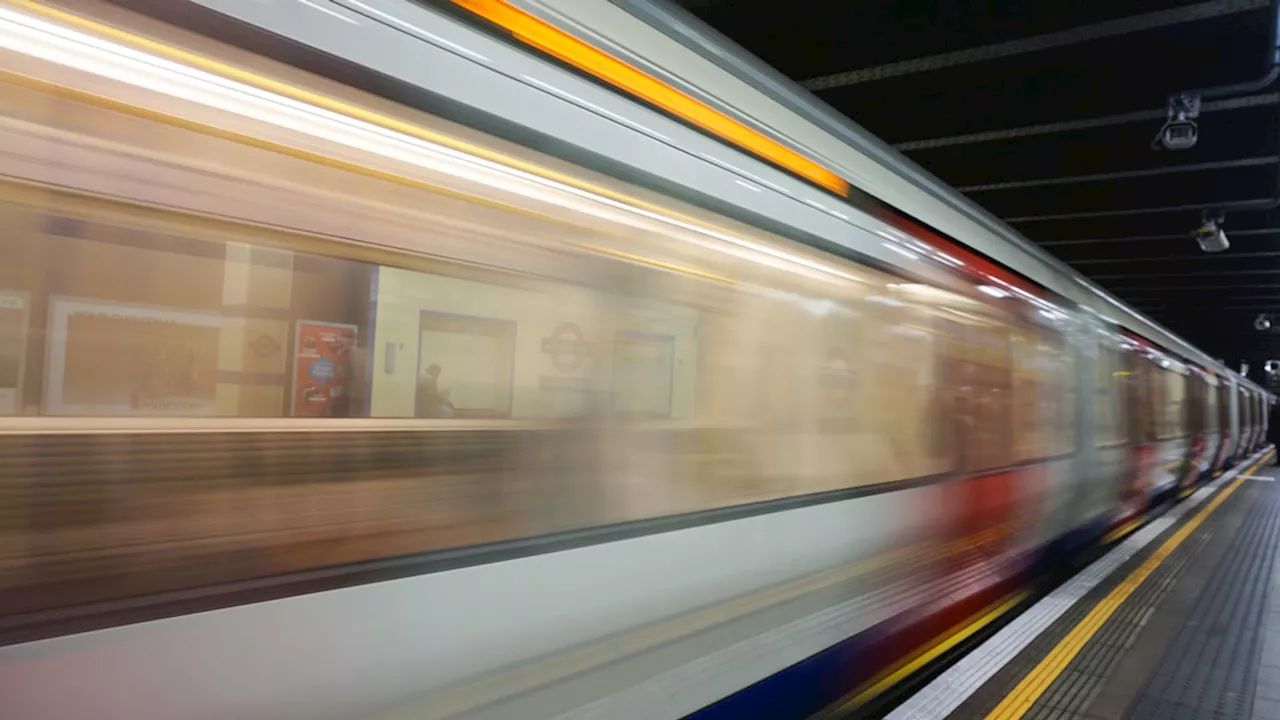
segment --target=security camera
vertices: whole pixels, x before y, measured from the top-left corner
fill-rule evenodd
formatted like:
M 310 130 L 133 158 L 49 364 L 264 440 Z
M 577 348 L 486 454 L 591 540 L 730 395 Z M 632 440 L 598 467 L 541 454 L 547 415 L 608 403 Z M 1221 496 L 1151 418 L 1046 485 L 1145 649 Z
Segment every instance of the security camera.
M 1221 252 L 1229 248 L 1229 241 L 1224 231 L 1215 225 L 1210 226 L 1203 226 L 1197 229 L 1195 233 L 1195 238 L 1201 250 L 1208 253 Z
M 1192 120 L 1175 120 L 1166 123 L 1161 132 L 1160 141 L 1164 148 L 1170 150 L 1185 150 L 1194 147 L 1198 140 L 1198 125 Z
M 1195 120 L 1200 115 L 1201 99 L 1198 94 L 1185 93 L 1169 97 L 1166 120 L 1152 143 L 1152 148 L 1158 150 L 1162 148 L 1175 151 L 1189 149 L 1195 146 L 1198 140 L 1198 126 Z
M 1227 250 L 1230 246 L 1228 238 L 1220 226 L 1224 221 L 1224 214 L 1218 210 L 1217 212 L 1207 212 L 1203 215 L 1201 224 L 1193 233 L 1195 239 L 1201 250 L 1208 253 L 1221 252 Z
M 1264 366 L 1264 371 L 1269 375 L 1275 375 L 1280 372 L 1280 361 L 1274 360 L 1275 359 L 1265 361 Z
M 1254 321 L 1254 329 L 1261 332 L 1270 329 L 1271 323 L 1265 314 L 1259 314 Z

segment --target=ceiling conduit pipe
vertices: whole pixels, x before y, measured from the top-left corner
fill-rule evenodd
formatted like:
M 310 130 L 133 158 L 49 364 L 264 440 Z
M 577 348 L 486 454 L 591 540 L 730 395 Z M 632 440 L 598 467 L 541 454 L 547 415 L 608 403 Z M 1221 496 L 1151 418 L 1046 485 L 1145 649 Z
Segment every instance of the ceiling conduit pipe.
M 1199 116 L 1202 100 L 1224 98 L 1252 94 L 1268 88 L 1280 77 L 1280 0 L 1271 2 L 1270 41 L 1266 57 L 1266 70 L 1260 77 L 1247 81 L 1186 91 L 1170 96 L 1168 102 L 1168 112 L 1166 122 L 1152 142 L 1153 149 L 1180 150 L 1194 146 L 1198 137 L 1198 128 L 1194 120 Z M 1234 211 L 1272 210 L 1280 206 L 1280 167 L 1278 167 L 1275 187 L 1270 198 L 1249 202 L 1244 202 L 1232 207 Z

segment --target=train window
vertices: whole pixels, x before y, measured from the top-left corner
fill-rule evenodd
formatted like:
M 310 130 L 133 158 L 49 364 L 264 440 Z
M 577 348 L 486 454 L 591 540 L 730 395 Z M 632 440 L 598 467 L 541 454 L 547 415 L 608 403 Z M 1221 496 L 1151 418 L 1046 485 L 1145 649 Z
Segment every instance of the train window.
M 966 473 L 1002 467 L 1011 463 L 1015 454 L 1012 441 L 1015 394 L 1012 369 L 1010 327 L 994 322 L 945 322 L 941 325 L 948 337 L 943 350 L 942 386 L 946 397 L 942 405 L 951 430 L 949 448 L 955 467 Z
M 374 266 L 227 239 L 197 220 L 180 227 L 161 221 L 79 212 L 38 212 L 17 204 L 2 204 L 0 210 L 7 231 L 0 241 L 0 287 L 21 292 L 28 302 L 26 331 L 15 338 L 25 362 L 20 397 L 10 410 L 19 414 L 94 416 L 254 416 L 311 415 L 342 416 L 361 413 L 364 370 L 355 358 L 366 331 Z
M 1094 364 L 1094 422 L 1095 444 L 1100 447 L 1122 444 L 1128 441 L 1127 430 L 1122 416 L 1126 384 L 1128 373 L 1125 369 L 1120 352 L 1115 348 L 1101 343 Z
M 1242 442 L 1248 439 L 1248 436 L 1251 431 L 1252 419 L 1249 404 L 1248 392 L 1241 386 L 1236 394 L 1237 400 L 1237 410 L 1239 418 L 1240 438 Z
M 1059 337 L 1052 337 L 1050 341 L 1052 360 L 1055 366 L 1058 383 L 1058 403 L 1052 414 L 1057 420 L 1054 436 L 1057 440 L 1056 455 L 1076 452 L 1078 440 L 1078 390 L 1079 378 L 1076 360 L 1075 348 Z
M 1014 382 L 1013 397 L 1014 461 L 1018 462 L 1048 456 L 1044 402 L 1052 387 L 1051 369 L 1046 362 L 1046 355 L 1034 330 L 1018 328 L 1012 335 L 1013 346 L 1011 354 L 1014 366 L 1013 378 Z
M 1161 369 L 1157 374 L 1160 388 L 1157 394 L 1158 402 L 1157 411 L 1159 416 L 1158 437 L 1164 439 L 1184 436 L 1188 433 L 1187 376 L 1167 369 Z
M 1232 426 L 1231 401 L 1230 389 L 1226 377 L 1221 378 L 1221 383 L 1218 388 L 1218 397 L 1219 425 L 1222 431 L 1230 435 L 1234 435 L 1235 430 Z
M 678 418 L 691 416 L 695 391 L 697 312 L 667 303 L 611 298 L 561 284 L 517 282 L 499 273 L 433 263 L 442 272 L 420 272 L 278 247 L 267 233 L 240 227 L 231 235 L 189 218 L 149 221 L 123 213 L 41 213 L 13 204 L 0 206 L 8 232 L 0 242 L 0 296 L 22 297 L 25 326 L 6 342 L 7 354 L 22 360 L 21 387 L 11 388 L 6 413 L 74 416 L 227 417 L 533 418 L 579 414 L 591 407 L 635 418 Z
M 1129 434 L 1131 441 L 1137 443 L 1151 442 L 1156 439 L 1158 421 L 1157 414 L 1159 405 L 1156 395 L 1158 387 L 1155 381 L 1155 365 L 1138 352 L 1128 352 L 1126 356 L 1127 376 L 1128 383 L 1126 405 L 1126 419 L 1130 427 Z
M 1070 453 L 1074 448 L 1075 428 L 1074 367 L 1064 343 L 1051 333 L 1037 329 L 1018 329 L 1013 333 L 1014 391 L 1014 461 L 1023 461 Z
M 1207 381 L 1204 384 L 1204 413 L 1206 413 L 1206 427 L 1210 433 L 1220 432 L 1219 421 L 1219 410 L 1217 410 L 1217 388 L 1212 386 Z

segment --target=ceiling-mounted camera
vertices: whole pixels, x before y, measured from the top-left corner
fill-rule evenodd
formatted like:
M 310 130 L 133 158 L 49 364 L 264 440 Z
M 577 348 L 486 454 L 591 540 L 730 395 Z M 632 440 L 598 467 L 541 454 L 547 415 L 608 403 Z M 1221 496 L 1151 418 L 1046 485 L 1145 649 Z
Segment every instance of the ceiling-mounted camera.
M 1202 223 L 1193 233 L 1195 239 L 1201 250 L 1208 253 L 1221 252 L 1226 250 L 1230 247 L 1228 239 L 1221 226 L 1225 219 L 1225 214 L 1220 211 L 1205 211 L 1202 216 Z
M 1271 326 L 1271 323 L 1268 317 L 1264 314 L 1259 314 L 1254 321 L 1254 329 L 1260 332 L 1269 330 Z
M 1264 366 L 1264 371 L 1269 375 L 1275 375 L 1280 373 L 1280 361 L 1279 361 L 1273 359 L 1265 361 Z
M 1198 140 L 1198 126 L 1195 120 L 1200 115 L 1201 99 L 1199 94 L 1187 93 L 1169 97 L 1166 121 L 1151 144 L 1153 149 L 1184 150 L 1194 147 Z
M 1195 122 L 1188 120 L 1178 120 L 1166 123 L 1161 132 L 1160 140 L 1163 147 L 1169 150 L 1184 150 L 1194 147 L 1198 140 L 1198 126 Z

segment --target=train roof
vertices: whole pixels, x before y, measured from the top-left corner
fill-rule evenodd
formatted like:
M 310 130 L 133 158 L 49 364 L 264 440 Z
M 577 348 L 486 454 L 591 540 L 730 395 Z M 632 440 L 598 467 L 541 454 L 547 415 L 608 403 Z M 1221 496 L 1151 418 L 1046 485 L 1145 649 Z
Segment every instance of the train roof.
M 158 5 L 141 0 L 118 0 L 120 5 L 175 8 L 170 21 L 198 22 L 192 29 L 223 39 L 240 32 L 240 46 L 296 65 L 299 45 L 325 54 L 319 63 L 344 62 L 330 77 L 476 127 L 651 189 L 802 240 L 844 244 L 871 259 L 902 266 L 901 249 L 893 247 L 894 225 L 854 204 L 791 172 L 779 169 L 778 157 L 690 126 L 688 117 L 652 101 L 642 103 L 566 66 L 590 61 L 538 41 L 539 55 L 512 39 L 542 28 L 577 42 L 606 62 L 621 62 L 725 119 L 788 160 L 845 181 L 855 195 L 870 198 L 1007 268 L 1100 319 L 1130 331 L 1195 364 L 1262 390 L 1190 343 L 1120 301 L 808 93 L 677 8 L 651 0 L 454 0 L 455 9 L 526 17 L 546 27 L 518 28 L 507 38 L 471 21 L 477 18 L 406 0 L 331 0 L 346 12 L 306 13 L 298 5 L 206 0 Z M 277 36 L 246 41 L 242 30 L 217 31 L 217 23 L 191 19 L 190 4 Z M 282 49 L 281 37 L 297 45 Z
M 615 0 L 611 3 L 594 3 L 581 0 L 513 0 L 516 5 L 697 96 L 705 103 L 773 135 L 850 181 L 856 187 L 1099 316 L 1218 373 L 1231 375 L 1256 389 L 1255 385 L 1205 352 L 1118 299 L 1052 255 L 785 76 L 754 57 L 686 11 L 660 0 Z

